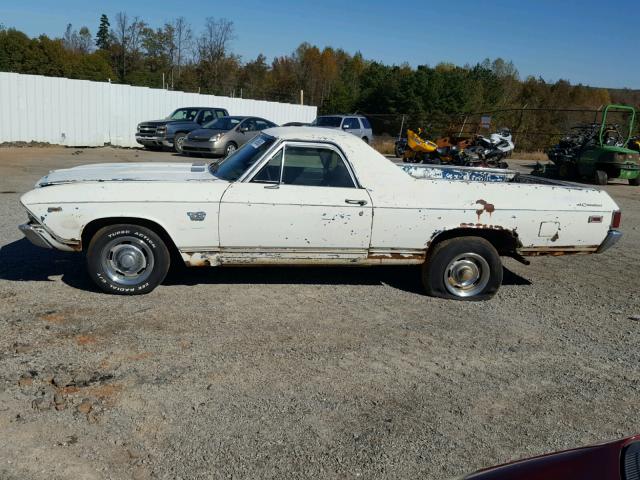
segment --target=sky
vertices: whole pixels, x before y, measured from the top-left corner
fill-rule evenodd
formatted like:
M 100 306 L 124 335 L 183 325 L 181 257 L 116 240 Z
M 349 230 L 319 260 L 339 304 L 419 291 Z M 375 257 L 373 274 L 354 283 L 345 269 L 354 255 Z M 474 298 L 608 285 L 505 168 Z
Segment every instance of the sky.
M 207 17 L 226 18 L 234 22 L 235 37 L 230 48 L 246 62 L 262 52 L 269 59 L 290 53 L 303 41 L 322 47 L 342 48 L 350 53 L 361 52 L 365 58 L 389 64 L 432 65 L 447 61 L 459 65 L 478 63 L 487 57 L 512 60 L 523 78 L 529 75 L 540 76 L 551 82 L 561 79 L 593 86 L 617 88 L 640 88 L 640 22 L 637 15 L 637 0 L 466 0 L 395 2 L 387 0 L 270 0 L 210 1 L 160 0 L 146 1 L 100 0 L 0 0 L 0 24 L 23 31 L 32 37 L 41 34 L 61 36 L 69 22 L 76 28 L 86 25 L 95 34 L 101 13 L 105 13 L 113 22 L 116 12 L 123 11 L 142 18 L 154 28 L 179 16 L 185 16 L 197 33 Z

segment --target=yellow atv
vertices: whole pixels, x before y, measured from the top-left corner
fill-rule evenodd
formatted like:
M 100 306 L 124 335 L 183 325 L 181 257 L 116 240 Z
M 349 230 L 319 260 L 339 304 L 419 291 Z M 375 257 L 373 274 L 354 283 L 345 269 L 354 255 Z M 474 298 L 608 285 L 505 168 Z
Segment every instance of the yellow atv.
M 434 157 L 433 153 L 437 151 L 438 147 L 436 143 L 422 138 L 421 135 L 423 131 L 420 127 L 417 133 L 411 130 L 407 129 L 407 145 L 403 155 L 403 161 L 413 163 L 433 163 Z

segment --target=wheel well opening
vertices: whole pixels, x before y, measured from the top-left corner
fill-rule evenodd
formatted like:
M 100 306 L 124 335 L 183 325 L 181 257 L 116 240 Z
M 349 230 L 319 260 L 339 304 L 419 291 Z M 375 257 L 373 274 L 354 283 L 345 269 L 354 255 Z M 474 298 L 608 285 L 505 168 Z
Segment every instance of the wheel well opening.
M 84 252 L 97 231 L 104 227 L 119 224 L 129 224 L 141 226 L 148 228 L 158 234 L 165 244 L 173 256 L 179 254 L 178 250 L 172 239 L 164 228 L 155 222 L 145 219 L 133 217 L 108 217 L 94 220 L 87 224 L 82 231 L 81 242 L 81 247 Z
M 473 236 L 483 238 L 493 245 L 496 249 L 499 255 L 504 256 L 512 256 L 517 255 L 517 251 L 522 245 L 516 232 L 511 230 L 494 228 L 459 228 L 435 233 L 432 238 L 427 249 L 427 258 L 435 245 L 445 240 L 468 236 Z

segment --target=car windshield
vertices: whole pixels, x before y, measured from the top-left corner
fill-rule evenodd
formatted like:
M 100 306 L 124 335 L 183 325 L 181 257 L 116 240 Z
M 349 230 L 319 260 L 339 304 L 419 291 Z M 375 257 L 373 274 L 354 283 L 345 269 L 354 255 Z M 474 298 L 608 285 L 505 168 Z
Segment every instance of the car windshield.
M 341 117 L 333 116 L 323 116 L 316 118 L 312 125 L 322 127 L 340 127 L 342 119 Z
M 239 124 L 242 120 L 241 118 L 227 117 L 223 117 L 214 120 L 203 125 L 203 128 L 221 130 L 227 131 L 230 130 Z
M 261 134 L 249 142 L 244 145 L 235 152 L 219 163 L 212 163 L 210 166 L 210 172 L 215 176 L 221 179 L 229 181 L 235 181 L 243 175 L 276 141 L 276 138 L 265 134 Z
M 198 111 L 197 109 L 182 108 L 184 109 L 178 109 L 171 114 L 170 119 L 173 120 L 177 120 L 194 121 L 197 115 Z

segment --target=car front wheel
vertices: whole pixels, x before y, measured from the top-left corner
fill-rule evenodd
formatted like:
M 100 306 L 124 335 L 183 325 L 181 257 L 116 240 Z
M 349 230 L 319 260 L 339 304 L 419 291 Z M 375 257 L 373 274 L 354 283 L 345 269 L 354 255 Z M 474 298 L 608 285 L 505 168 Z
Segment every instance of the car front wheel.
M 183 152 L 183 145 L 186 138 L 186 134 L 182 133 L 180 133 L 175 135 L 174 142 L 174 149 L 177 153 L 182 154 Z
M 225 148 L 225 157 L 227 157 L 234 153 L 237 149 L 237 146 L 235 145 L 236 144 L 231 142 L 227 144 Z
M 163 241 L 154 231 L 142 226 L 127 224 L 119 224 L 105 227 L 97 231 L 89 243 L 87 254 L 87 262 L 88 272 L 94 282 L 104 291 L 111 294 L 128 295 L 148 294 L 165 279 L 170 265 L 170 254 L 166 245 Z
M 444 240 L 436 245 L 422 268 L 422 274 L 423 284 L 428 294 L 436 297 L 469 301 L 487 300 L 494 296 L 502 282 L 503 273 L 502 264 L 498 253 L 492 244 L 483 238 L 470 236 Z

